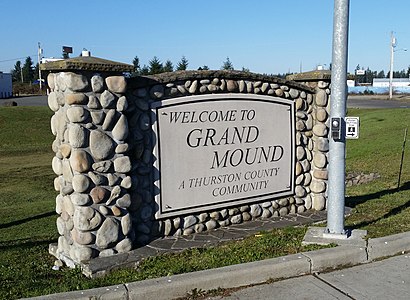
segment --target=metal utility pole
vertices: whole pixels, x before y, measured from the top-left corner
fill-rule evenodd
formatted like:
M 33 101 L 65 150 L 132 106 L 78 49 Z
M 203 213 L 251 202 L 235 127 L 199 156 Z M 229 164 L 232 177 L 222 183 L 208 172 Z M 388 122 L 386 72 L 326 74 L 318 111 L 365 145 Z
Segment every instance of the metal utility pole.
M 393 89 L 393 73 L 394 55 L 394 50 L 396 46 L 396 39 L 394 36 L 393 30 L 391 33 L 390 50 L 390 63 L 389 82 L 389 97 L 390 101 L 392 99 Z
M 345 127 L 344 120 L 346 113 L 347 85 L 347 70 L 348 36 L 349 6 L 349 0 L 334 0 L 334 7 L 333 35 L 332 56 L 332 68 L 331 72 L 332 90 L 330 101 L 331 133 L 329 139 L 329 162 L 328 193 L 327 216 L 327 227 L 324 233 L 324 237 L 343 239 L 347 237 L 344 227 L 345 184 Z
M 39 72 L 39 83 L 40 91 L 42 91 L 42 81 L 40 65 L 42 57 L 42 54 L 43 50 L 41 49 L 40 42 L 38 42 L 38 56 Z

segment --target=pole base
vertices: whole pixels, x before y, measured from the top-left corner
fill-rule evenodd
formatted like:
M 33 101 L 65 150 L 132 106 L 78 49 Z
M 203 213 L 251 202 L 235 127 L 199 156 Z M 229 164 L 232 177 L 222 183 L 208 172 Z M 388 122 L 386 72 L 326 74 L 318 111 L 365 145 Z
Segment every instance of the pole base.
M 302 242 L 303 245 L 313 244 L 326 245 L 331 244 L 346 245 L 362 247 L 366 247 L 366 240 L 364 239 L 367 234 L 367 230 L 347 230 L 342 234 L 336 234 L 327 232 L 328 229 L 323 227 L 309 227 L 306 233 Z

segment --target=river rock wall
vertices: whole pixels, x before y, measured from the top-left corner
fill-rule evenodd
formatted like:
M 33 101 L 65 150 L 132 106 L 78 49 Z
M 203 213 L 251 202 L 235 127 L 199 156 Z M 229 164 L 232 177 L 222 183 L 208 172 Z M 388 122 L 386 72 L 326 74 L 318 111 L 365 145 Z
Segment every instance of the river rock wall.
M 73 71 L 58 71 L 48 75 L 48 82 L 51 92 L 48 98 L 49 106 L 54 112 L 51 122 L 51 129 L 56 138 L 52 146 L 55 156 L 52 161 L 52 168 L 57 176 L 54 182 L 55 189 L 60 193 L 56 196 L 57 228 L 60 235 L 55 256 L 72 265 L 100 256 L 107 256 L 129 251 L 158 237 L 186 235 L 261 218 L 267 218 L 299 213 L 310 209 L 323 210 L 326 206 L 327 174 L 329 81 L 319 80 L 300 83 L 255 74 L 239 72 L 207 71 L 176 72 L 150 77 L 128 78 L 124 76 L 107 72 Z M 153 151 L 154 143 L 150 105 L 154 102 L 171 98 L 211 93 L 238 93 L 274 96 L 293 100 L 295 104 L 296 140 L 295 196 L 209 211 L 156 220 L 155 214 L 159 204 L 154 201 L 155 189 L 153 185 Z

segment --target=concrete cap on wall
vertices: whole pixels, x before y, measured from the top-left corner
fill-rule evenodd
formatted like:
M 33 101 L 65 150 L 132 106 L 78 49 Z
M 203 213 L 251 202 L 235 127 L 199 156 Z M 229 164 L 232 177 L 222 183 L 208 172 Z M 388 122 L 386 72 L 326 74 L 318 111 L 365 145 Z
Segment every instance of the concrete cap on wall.
M 40 65 L 40 69 L 43 71 L 83 71 L 106 72 L 113 72 L 117 73 L 128 72 L 132 72 L 135 66 L 127 64 L 89 56 L 83 56 L 79 57 L 59 60 L 45 63 Z
M 306 72 L 289 75 L 285 78 L 288 80 L 297 81 L 317 81 L 321 80 L 330 81 L 331 77 L 331 71 L 329 70 L 315 70 L 307 72 Z

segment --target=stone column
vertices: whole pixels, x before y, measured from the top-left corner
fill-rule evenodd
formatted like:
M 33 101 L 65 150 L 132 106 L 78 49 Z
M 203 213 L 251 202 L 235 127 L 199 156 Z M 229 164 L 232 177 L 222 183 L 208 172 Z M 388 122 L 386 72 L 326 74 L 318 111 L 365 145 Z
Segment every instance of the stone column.
M 330 92 L 331 72 L 327 70 L 317 70 L 314 71 L 296 74 L 288 76 L 287 79 L 302 83 L 315 89 L 316 91 L 314 97 L 312 114 L 313 118 L 312 138 L 313 142 L 313 162 L 311 165 L 311 169 L 312 181 L 310 185 L 312 204 L 312 208 L 316 210 L 322 210 L 326 208 L 327 194 L 328 166 L 329 136 L 329 123 L 330 107 L 329 102 Z
M 56 198 L 57 228 L 60 235 L 57 247 L 50 247 L 53 255 L 62 260 L 68 265 L 73 266 L 91 258 L 129 251 L 135 238 L 130 214 L 128 208 L 131 204 L 130 190 L 133 182 L 129 174 L 132 168 L 126 140 L 128 133 L 128 123 L 125 115 L 128 108 L 128 102 L 126 96 L 127 82 L 122 72 L 132 72 L 133 66 L 91 57 L 81 57 L 53 62 L 41 65 L 42 71 L 48 71 L 47 81 L 51 91 L 48 98 L 49 108 L 55 112 L 51 119 L 51 130 L 55 137 L 52 148 L 55 153 L 52 163 L 53 170 L 57 176 L 54 182 L 55 190 L 59 192 Z

